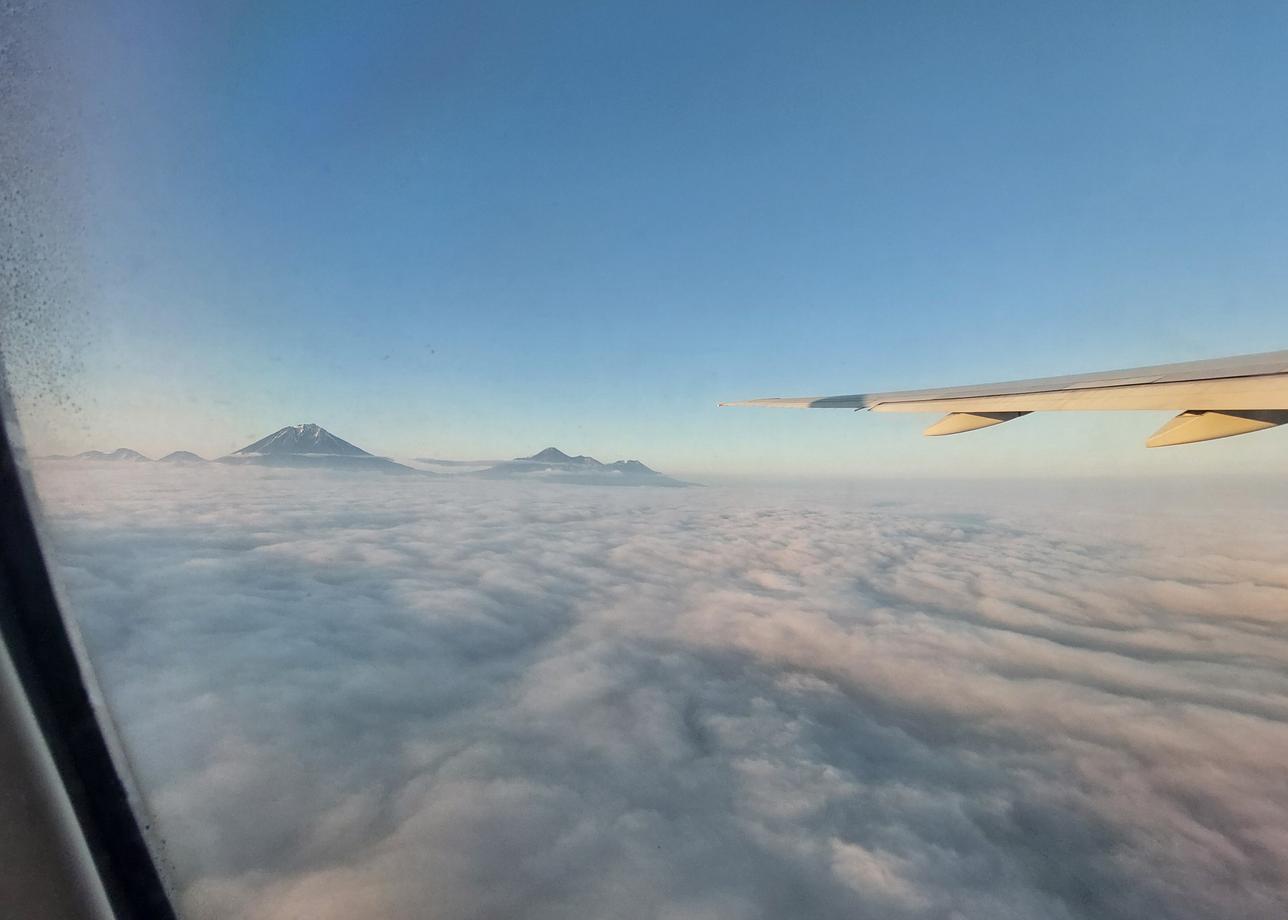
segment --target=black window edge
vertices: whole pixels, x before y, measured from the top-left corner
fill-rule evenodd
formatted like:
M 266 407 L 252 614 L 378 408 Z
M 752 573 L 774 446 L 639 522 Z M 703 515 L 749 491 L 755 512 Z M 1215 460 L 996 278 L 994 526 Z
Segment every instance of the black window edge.
M 120 920 L 176 920 L 175 910 L 129 796 L 129 787 L 112 752 L 107 728 L 98 721 L 93 696 L 70 630 L 59 603 L 39 537 L 20 445 L 14 442 L 17 424 L 0 369 L 0 632 L 75 815 L 112 910 Z

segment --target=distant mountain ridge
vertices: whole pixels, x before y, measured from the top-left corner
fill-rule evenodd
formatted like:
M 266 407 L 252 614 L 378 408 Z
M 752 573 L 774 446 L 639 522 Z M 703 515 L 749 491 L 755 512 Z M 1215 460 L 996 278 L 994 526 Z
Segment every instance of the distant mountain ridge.
M 533 455 L 504 462 L 476 474 L 480 478 L 503 479 L 539 476 L 553 480 L 586 484 L 684 486 L 689 484 L 663 475 L 637 460 L 621 460 L 606 464 L 586 455 L 572 456 L 552 446 L 544 449 Z
M 617 470 L 634 474 L 661 475 L 638 460 L 621 460 L 606 464 L 586 455 L 571 456 L 554 447 L 549 447 L 531 456 L 517 458 L 510 462 L 551 466 L 584 466 L 592 469 Z
M 110 452 L 105 452 L 94 450 L 86 451 L 76 455 L 73 459 L 136 462 L 152 462 L 150 458 L 138 452 L 128 448 L 119 448 Z
M 444 474 L 423 469 L 415 469 L 387 458 L 374 455 L 334 435 L 315 423 L 304 423 L 283 428 L 213 462 L 228 464 L 294 468 L 364 470 L 435 477 Z M 490 479 L 519 479 L 530 478 L 579 484 L 677 487 L 692 485 L 661 474 L 634 458 L 605 463 L 586 455 L 569 455 L 552 445 L 530 456 L 499 462 L 488 461 L 491 465 L 478 470 L 479 461 L 415 461 L 451 466 L 474 466 L 474 470 L 456 475 Z M 119 448 L 109 453 L 92 449 L 72 457 L 52 456 L 45 459 L 126 462 L 154 462 L 141 453 L 127 448 Z M 196 465 L 211 462 L 190 451 L 178 450 L 166 455 L 156 462 L 174 465 Z

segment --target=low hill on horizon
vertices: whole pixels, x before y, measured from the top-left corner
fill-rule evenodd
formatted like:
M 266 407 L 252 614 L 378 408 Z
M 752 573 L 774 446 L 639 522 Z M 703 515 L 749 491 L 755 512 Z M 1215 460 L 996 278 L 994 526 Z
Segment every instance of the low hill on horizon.
M 39 459 L 52 460 L 78 460 L 120 462 L 153 462 L 150 458 L 137 451 L 127 448 L 118 448 L 110 452 L 95 450 L 89 450 L 73 455 L 65 455 L 57 454 L 45 456 Z

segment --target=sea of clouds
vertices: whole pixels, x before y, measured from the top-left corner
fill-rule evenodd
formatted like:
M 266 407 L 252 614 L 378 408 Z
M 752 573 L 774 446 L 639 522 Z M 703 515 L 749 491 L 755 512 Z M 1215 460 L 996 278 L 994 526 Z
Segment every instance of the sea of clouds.
M 245 469 L 51 463 L 37 471 L 52 558 L 128 750 L 156 841 L 184 913 L 191 918 L 723 918 L 1267 918 L 1288 916 L 1288 500 L 1252 488 L 1141 497 L 1131 485 L 896 485 L 623 490 Z

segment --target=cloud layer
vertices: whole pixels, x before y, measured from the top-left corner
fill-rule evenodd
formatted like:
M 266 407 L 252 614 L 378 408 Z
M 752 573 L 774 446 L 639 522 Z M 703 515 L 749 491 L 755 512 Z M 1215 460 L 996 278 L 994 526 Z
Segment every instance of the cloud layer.
M 1288 909 L 1288 540 L 1282 508 L 1139 513 L 1109 495 L 927 493 L 916 488 L 833 491 L 571 489 L 535 484 L 416 481 L 241 469 L 92 469 L 58 464 L 39 476 L 53 553 L 128 749 L 185 912 L 195 918 L 776 918 L 1280 917 Z

